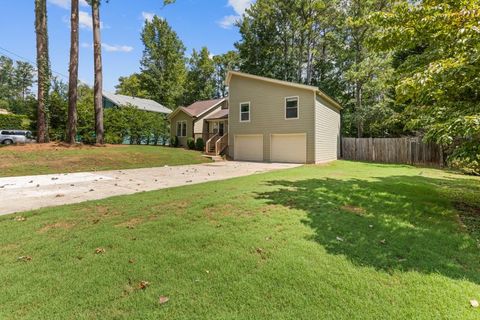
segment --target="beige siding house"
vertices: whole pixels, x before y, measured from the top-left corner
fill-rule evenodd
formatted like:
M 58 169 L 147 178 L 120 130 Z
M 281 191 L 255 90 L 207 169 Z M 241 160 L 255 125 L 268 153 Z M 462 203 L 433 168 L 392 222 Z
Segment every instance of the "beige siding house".
M 170 115 L 172 136 L 178 136 L 182 146 L 185 146 L 187 137 L 203 138 L 206 143 L 206 153 L 213 155 L 228 154 L 232 159 L 242 161 L 255 161 L 301 163 L 321 163 L 335 160 L 339 157 L 340 127 L 340 105 L 316 87 L 297 84 L 233 71 L 228 73 L 226 82 L 229 87 L 229 100 L 220 100 L 200 101 L 186 108 L 179 108 Z
M 171 135 L 172 137 L 177 136 L 180 146 L 187 147 L 187 139 L 190 137 L 194 138 L 195 140 L 199 138 L 208 139 L 209 137 L 207 133 L 213 130 L 213 127 L 217 125 L 217 121 L 209 121 L 210 117 L 219 111 L 227 108 L 227 100 L 224 98 L 218 99 L 202 101 L 198 101 L 187 107 L 179 107 L 169 115 Z
M 315 87 L 291 83 L 238 72 L 229 72 L 227 79 L 230 94 L 229 104 L 228 154 L 236 160 L 278 162 L 311 163 L 321 163 L 336 160 L 339 153 L 340 123 L 340 112 L 341 106 L 331 98 Z

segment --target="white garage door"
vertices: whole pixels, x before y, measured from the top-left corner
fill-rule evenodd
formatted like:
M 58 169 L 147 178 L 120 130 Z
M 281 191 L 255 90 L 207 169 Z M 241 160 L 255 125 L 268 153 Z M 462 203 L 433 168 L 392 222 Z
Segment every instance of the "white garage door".
M 271 134 L 271 161 L 274 162 L 301 163 L 306 163 L 306 134 Z
M 264 161 L 263 152 L 263 135 L 235 135 L 234 139 L 234 156 L 235 160 L 248 161 Z

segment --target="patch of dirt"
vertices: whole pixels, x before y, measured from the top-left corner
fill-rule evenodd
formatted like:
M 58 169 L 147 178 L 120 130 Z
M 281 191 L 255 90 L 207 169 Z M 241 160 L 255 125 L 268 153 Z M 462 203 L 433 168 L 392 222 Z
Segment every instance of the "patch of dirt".
M 367 211 L 363 208 L 349 205 L 345 205 L 341 207 L 342 210 L 358 215 L 364 215 L 366 212 Z
M 129 220 L 115 225 L 115 227 L 126 228 L 132 229 L 136 226 L 144 222 L 144 219 L 142 218 L 133 218 Z
M 187 201 L 181 201 L 177 200 L 167 203 L 162 203 L 158 205 L 151 207 L 151 212 L 160 213 L 166 213 L 170 211 L 183 210 L 189 207 L 191 202 Z
M 466 203 L 460 202 L 455 203 L 455 207 L 459 212 L 459 218 L 461 226 L 470 234 L 480 239 L 480 207 L 474 206 Z
M 63 222 L 59 222 L 52 224 L 45 225 L 45 226 L 38 230 L 39 231 L 37 232 L 42 234 L 54 229 L 60 229 L 67 230 L 73 228 L 75 225 L 72 223 L 67 222 L 65 221 L 61 221 Z

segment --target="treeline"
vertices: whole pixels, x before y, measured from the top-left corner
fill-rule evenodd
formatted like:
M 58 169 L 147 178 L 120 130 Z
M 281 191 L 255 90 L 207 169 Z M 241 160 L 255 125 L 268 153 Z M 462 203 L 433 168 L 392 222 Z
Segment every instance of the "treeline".
M 190 57 L 186 57 L 186 48 L 181 40 L 165 19 L 155 16 L 151 21 L 146 21 L 141 34 L 141 38 L 144 45 L 144 53 L 140 62 L 141 71 L 126 77 L 120 77 L 116 93 L 151 99 L 164 105 L 172 110 L 181 105 L 188 105 L 196 101 L 227 96 L 228 92 L 224 82 L 225 76 L 228 70 L 238 69 L 240 64 L 238 52 L 231 51 L 221 55 L 213 56 L 206 46 L 198 50 L 193 50 Z

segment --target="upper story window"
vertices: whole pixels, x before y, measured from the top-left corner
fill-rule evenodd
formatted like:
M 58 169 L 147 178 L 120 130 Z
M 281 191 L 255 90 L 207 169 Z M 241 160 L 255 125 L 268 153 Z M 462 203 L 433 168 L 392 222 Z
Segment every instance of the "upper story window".
M 240 122 L 250 122 L 250 102 L 243 102 L 245 103 L 240 103 Z
M 177 124 L 176 132 L 178 137 L 186 137 L 187 135 L 187 125 L 186 121 L 178 121 Z
M 299 98 L 297 97 L 287 97 L 285 100 L 285 118 L 288 119 L 298 119 L 299 117 Z

